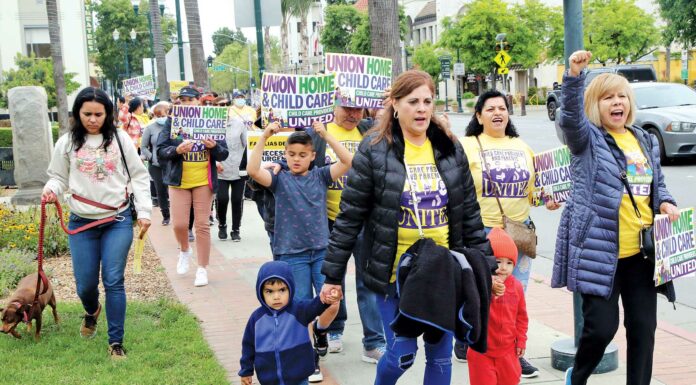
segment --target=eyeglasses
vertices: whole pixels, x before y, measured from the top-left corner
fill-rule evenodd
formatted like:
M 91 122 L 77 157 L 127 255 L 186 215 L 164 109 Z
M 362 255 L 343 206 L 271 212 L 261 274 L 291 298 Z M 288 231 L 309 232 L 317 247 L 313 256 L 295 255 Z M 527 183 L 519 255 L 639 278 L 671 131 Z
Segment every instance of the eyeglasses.
M 225 102 L 227 103 L 218 103 L 217 106 L 229 106 L 232 104 L 229 102 Z

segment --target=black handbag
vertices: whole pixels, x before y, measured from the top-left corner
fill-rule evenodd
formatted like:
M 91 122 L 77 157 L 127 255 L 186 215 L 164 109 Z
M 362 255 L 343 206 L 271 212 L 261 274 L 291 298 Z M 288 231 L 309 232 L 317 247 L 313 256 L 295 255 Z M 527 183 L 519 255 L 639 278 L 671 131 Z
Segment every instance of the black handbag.
M 642 220 L 642 216 L 634 198 L 625 170 L 621 170 L 620 174 L 620 178 L 628 194 L 637 217 L 641 225 L 641 229 L 639 233 L 639 246 L 643 258 L 654 264 L 655 262 L 655 247 L 654 242 L 653 225 L 645 226 Z M 610 147 L 610 151 L 615 158 L 617 165 L 621 168 L 621 163 Z M 609 145 L 608 140 L 607 143 Z
M 134 195 L 131 191 L 129 194 L 128 192 L 129 207 L 133 222 L 134 226 L 137 221 L 137 211 L 135 207 L 135 200 Z M 120 151 L 123 164 L 128 176 L 128 183 L 131 183 L 131 178 L 125 157 L 122 145 L 117 132 L 116 131 L 115 136 Z

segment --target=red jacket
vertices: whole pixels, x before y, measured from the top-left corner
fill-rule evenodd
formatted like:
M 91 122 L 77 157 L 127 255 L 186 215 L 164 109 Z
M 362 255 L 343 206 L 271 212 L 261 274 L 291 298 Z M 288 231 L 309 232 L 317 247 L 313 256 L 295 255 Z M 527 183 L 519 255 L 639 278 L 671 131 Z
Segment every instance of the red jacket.
M 500 357 L 515 351 L 515 348 L 519 348 L 526 349 L 527 334 L 528 326 L 528 318 L 523 288 L 521 284 L 514 276 L 510 275 L 505 281 L 505 292 L 503 296 L 499 297 L 492 297 L 491 301 L 488 325 L 488 350 L 484 355 L 494 357 Z

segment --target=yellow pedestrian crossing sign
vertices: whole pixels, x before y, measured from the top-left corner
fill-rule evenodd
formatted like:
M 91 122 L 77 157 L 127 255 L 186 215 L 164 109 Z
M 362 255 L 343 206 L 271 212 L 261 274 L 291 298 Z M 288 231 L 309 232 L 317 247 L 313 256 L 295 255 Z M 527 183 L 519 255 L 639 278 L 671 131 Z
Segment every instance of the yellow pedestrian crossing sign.
M 501 68 L 506 68 L 508 65 L 511 59 L 510 55 L 506 52 L 506 51 L 502 50 L 495 56 L 494 60 L 498 65 Z
M 509 74 L 509 68 L 505 67 L 501 67 L 500 69 L 499 67 L 497 73 L 501 75 L 505 75 Z

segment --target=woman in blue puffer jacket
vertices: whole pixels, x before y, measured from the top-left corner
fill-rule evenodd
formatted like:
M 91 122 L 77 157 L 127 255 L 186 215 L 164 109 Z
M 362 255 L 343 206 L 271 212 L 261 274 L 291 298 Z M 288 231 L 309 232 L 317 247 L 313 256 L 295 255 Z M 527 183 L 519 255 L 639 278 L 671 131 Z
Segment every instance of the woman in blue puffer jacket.
M 626 79 L 619 75 L 603 74 L 596 77 L 584 91 L 585 70 L 592 55 L 586 51 L 578 51 L 569 56 L 570 68 L 563 80 L 561 126 L 572 154 L 573 191 L 562 215 L 557 237 L 552 286 L 567 288 L 582 294 L 584 325 L 573 367 L 566 374 L 566 384 L 584 385 L 602 357 L 606 347 L 614 337 L 619 325 L 619 296 L 623 303 L 627 342 L 627 385 L 649 385 L 651 380 L 658 290 L 674 301 L 674 290 L 671 282 L 656 288 L 653 279 L 654 263 L 641 254 L 639 234 L 642 227 L 651 225 L 655 214 L 667 214 L 673 222 L 680 215 L 674 200 L 666 188 L 660 164 L 658 139 L 639 128 L 631 126 L 636 108 L 633 93 Z M 624 187 L 622 175 L 626 176 L 635 204 Z

